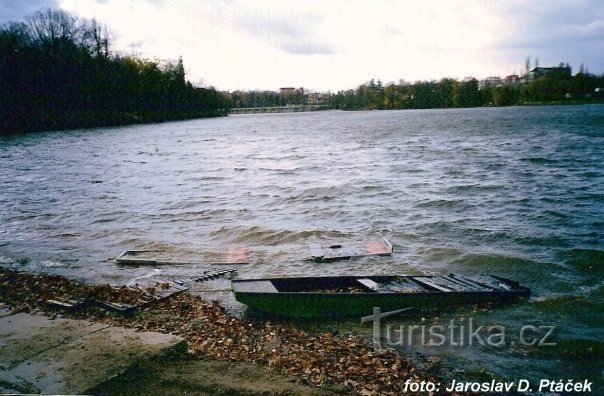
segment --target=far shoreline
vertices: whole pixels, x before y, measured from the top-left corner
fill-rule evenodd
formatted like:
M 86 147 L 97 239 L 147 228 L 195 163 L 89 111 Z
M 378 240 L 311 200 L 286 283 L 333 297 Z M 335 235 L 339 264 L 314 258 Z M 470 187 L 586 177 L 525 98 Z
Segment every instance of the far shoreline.
M 232 114 L 229 110 L 216 114 L 197 117 L 190 117 L 174 119 L 138 121 L 110 123 L 96 126 L 87 126 L 59 129 L 37 130 L 23 131 L 8 133 L 0 133 L 0 138 L 5 137 L 14 137 L 32 134 L 58 132 L 66 132 L 80 130 L 89 130 L 146 125 L 163 124 L 171 122 L 176 122 L 228 117 L 232 115 L 236 116 L 255 115 L 278 114 L 315 113 L 320 113 L 328 111 L 340 111 L 349 113 L 369 111 L 383 111 L 387 112 L 392 111 L 421 110 L 450 110 L 473 109 L 480 109 L 537 107 L 556 106 L 554 107 L 571 106 L 596 105 L 604 105 L 604 100 L 595 100 L 577 100 L 573 101 L 569 100 L 560 101 L 538 102 L 529 102 L 521 104 L 516 104 L 504 106 L 486 106 L 462 107 L 413 108 L 393 109 L 346 109 L 328 108 L 317 110 L 309 110 L 269 112 L 261 112 Z

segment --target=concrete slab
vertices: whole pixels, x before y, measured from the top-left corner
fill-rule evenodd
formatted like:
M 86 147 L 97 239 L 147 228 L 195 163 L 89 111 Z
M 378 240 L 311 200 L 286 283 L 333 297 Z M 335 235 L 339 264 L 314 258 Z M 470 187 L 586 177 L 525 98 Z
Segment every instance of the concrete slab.
M 19 313 L 14 315 L 0 318 L 0 370 L 7 370 L 47 350 L 108 327 L 108 325 L 98 324 L 90 322 L 65 319 L 59 319 L 51 320 L 44 316 Z
M 8 306 L 4 305 L 5 304 L 0 303 L 0 318 L 5 316 L 12 315 L 13 313 Z
M 170 352 L 179 353 L 186 353 L 186 342 L 180 337 L 158 333 L 146 332 L 137 332 L 131 329 L 103 325 L 90 322 L 65 319 L 52 320 L 39 316 L 23 314 L 18 314 L 0 318 L 0 384 L 5 388 L 31 393 L 71 394 L 81 393 L 119 374 L 146 359 Z

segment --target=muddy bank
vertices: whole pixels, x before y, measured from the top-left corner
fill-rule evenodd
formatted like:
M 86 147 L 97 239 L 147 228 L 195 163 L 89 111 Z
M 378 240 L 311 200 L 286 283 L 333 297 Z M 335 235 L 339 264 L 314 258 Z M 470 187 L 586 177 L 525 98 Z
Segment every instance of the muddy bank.
M 218 303 L 205 301 L 188 293 L 182 293 L 163 300 L 154 302 L 126 316 L 108 311 L 92 303 L 98 296 L 107 299 L 132 301 L 142 297 L 142 292 L 124 288 L 112 288 L 108 286 L 91 286 L 75 282 L 61 276 L 20 273 L 0 268 L 0 301 L 14 310 L 28 312 L 39 312 L 52 317 L 58 316 L 90 320 L 148 331 L 154 331 L 182 336 L 188 341 L 190 358 L 213 358 L 268 367 L 287 375 L 296 377 L 300 382 L 319 387 L 336 385 L 353 392 L 364 394 L 381 394 L 400 393 L 406 380 L 418 381 L 432 379 L 429 371 L 421 371 L 394 351 L 374 352 L 367 343 L 351 335 L 310 334 L 288 324 L 265 321 L 254 322 L 230 316 Z M 76 309 L 61 308 L 46 303 L 50 299 L 73 299 L 74 295 L 86 302 Z

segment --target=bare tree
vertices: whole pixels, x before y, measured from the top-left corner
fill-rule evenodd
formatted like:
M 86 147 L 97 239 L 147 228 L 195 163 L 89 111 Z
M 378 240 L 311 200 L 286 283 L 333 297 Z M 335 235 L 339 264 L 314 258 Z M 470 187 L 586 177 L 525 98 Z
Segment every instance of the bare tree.
M 101 25 L 94 17 L 92 20 L 83 22 L 82 31 L 84 32 L 83 41 L 83 46 L 89 49 L 90 53 L 98 57 L 109 58 L 109 42 L 108 33 L 106 25 Z
M 72 39 L 78 32 L 75 18 L 66 12 L 58 10 L 46 9 L 47 10 L 38 11 L 34 13 L 25 20 L 27 24 L 34 40 L 43 43 L 47 43 L 57 39 Z

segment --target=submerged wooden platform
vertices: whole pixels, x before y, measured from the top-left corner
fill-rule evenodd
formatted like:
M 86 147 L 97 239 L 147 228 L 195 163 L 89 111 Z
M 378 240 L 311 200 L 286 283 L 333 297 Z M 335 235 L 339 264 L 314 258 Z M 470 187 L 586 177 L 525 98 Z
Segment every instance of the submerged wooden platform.
M 150 265 L 154 266 L 173 265 L 242 265 L 249 264 L 248 253 L 247 247 L 234 246 L 229 248 L 225 251 L 220 253 L 222 259 L 210 262 L 206 261 L 188 261 L 169 259 L 162 257 L 167 253 L 163 251 L 151 249 L 145 250 L 125 250 L 115 258 L 115 262 L 120 265 L 133 265 L 137 266 Z
M 385 238 L 379 240 L 369 240 L 358 242 L 327 243 L 315 242 L 309 244 L 310 256 L 312 261 L 323 262 L 350 259 L 352 258 L 370 256 L 388 256 L 393 254 L 393 245 Z

